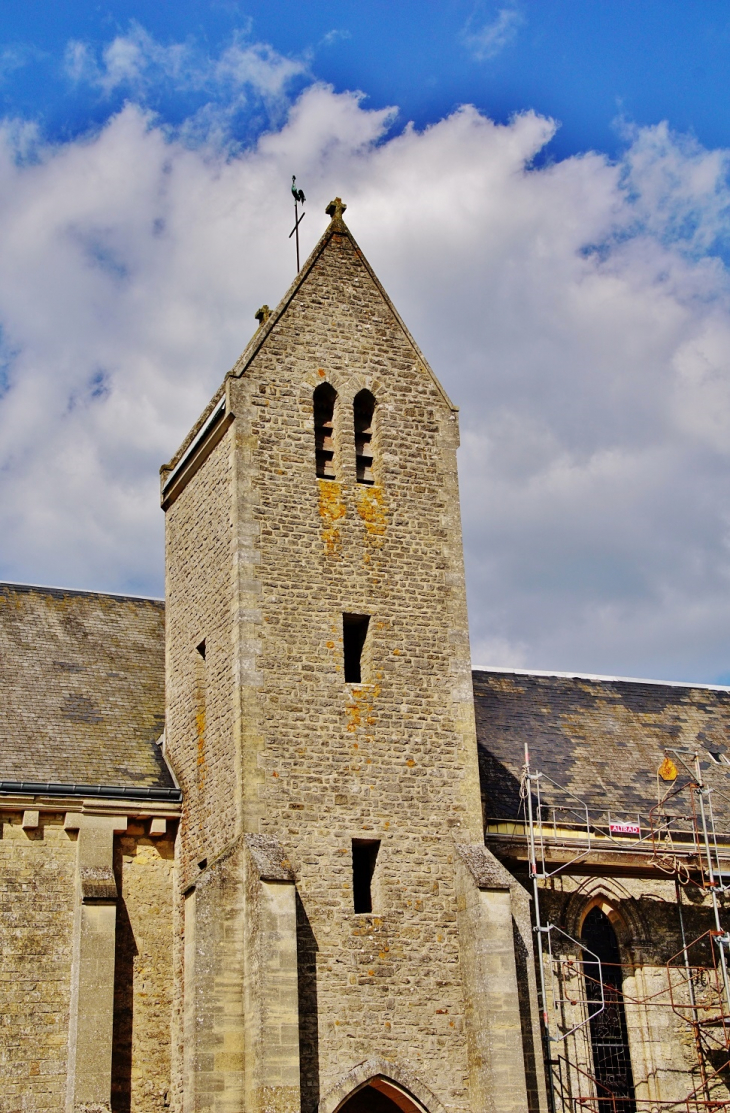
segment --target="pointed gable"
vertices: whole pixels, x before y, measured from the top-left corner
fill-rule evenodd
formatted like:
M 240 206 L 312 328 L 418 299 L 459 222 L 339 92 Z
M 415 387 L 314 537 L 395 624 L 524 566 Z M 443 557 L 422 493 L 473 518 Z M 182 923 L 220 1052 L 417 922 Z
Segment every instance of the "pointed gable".
M 432 380 L 446 405 L 455 413 L 459 408 L 454 406 L 406 326 L 344 220 L 343 214 L 347 206 L 337 196 L 327 207 L 330 223 L 286 293 L 273 312 L 264 307 L 256 315 L 260 322 L 259 329 L 230 373 L 236 376 L 244 375 L 258 353 L 281 324 L 288 313 L 301 314 L 323 307 L 327 311 L 333 332 L 342 333 L 353 327 L 365 332 L 369 324 L 376 322 L 390 327 L 394 344 L 408 354 L 422 372 Z

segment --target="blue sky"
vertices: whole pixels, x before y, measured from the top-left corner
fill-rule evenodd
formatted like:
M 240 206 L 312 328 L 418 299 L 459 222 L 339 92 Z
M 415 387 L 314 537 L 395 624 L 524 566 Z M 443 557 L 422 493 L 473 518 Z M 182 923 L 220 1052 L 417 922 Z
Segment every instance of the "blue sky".
M 112 97 L 94 97 L 71 82 L 63 65 L 69 42 L 80 41 L 99 48 L 139 23 L 161 44 L 188 42 L 204 53 L 217 54 L 235 37 L 269 43 L 284 56 L 306 62 L 309 73 L 341 90 L 363 89 L 371 107 L 399 106 L 399 123 L 411 119 L 420 127 L 439 119 L 463 103 L 472 103 L 496 120 L 505 121 L 514 113 L 531 107 L 562 122 L 548 153 L 557 158 L 593 147 L 614 154 L 622 140 L 618 120 L 645 126 L 666 119 L 679 131 L 692 133 L 707 147 L 725 146 L 730 126 L 730 98 L 726 95 L 730 66 L 730 3 L 683 0 L 528 0 L 512 4 L 449 0 L 414 3 L 342 0 L 339 4 L 271 0 L 245 3 L 158 0 L 154 3 L 40 2 L 36 0 L 7 0 L 3 7 L 4 77 L 0 102 L 6 114 L 38 118 L 52 139 L 65 139 L 102 121 L 122 103 L 127 90 L 120 86 Z M 150 90 L 149 102 L 167 119 L 177 123 L 197 97 L 169 88 Z
M 398 4 L 185 3 L 25 3 L 4 3 L 0 58 L 0 579 L 159 595 L 164 585 L 158 474 L 249 339 L 261 303 L 276 304 L 294 275 L 289 178 L 295 172 L 308 197 L 301 244 L 306 254 L 326 226 L 325 204 L 337 193 L 346 199 L 349 225 L 461 413 L 460 477 L 473 659 L 481 664 L 709 681 L 730 680 L 730 97 L 730 2 L 575 0 Z

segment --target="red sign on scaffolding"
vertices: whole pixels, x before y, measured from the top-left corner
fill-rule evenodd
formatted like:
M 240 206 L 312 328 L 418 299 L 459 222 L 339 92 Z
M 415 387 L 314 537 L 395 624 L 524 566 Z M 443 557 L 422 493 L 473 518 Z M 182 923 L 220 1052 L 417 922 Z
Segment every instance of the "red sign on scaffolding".
M 641 834 L 641 829 L 639 824 L 630 822 L 616 822 L 612 821 L 609 825 L 610 834 L 640 836 Z

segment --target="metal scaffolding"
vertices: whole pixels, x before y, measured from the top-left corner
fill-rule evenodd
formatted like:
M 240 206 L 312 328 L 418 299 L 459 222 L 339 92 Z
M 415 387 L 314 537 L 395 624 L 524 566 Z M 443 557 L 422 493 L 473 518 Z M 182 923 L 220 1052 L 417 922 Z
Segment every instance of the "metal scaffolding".
M 730 1108 L 730 996 L 728 972 L 729 935 L 721 925 L 719 895 L 730 890 L 730 849 L 725 842 L 725 860 L 720 853 L 712 803 L 713 794 L 725 795 L 705 784 L 697 751 L 669 748 L 657 773 L 657 802 L 648 813 L 629 820 L 612 816 L 610 809 L 593 809 L 546 774 L 532 767 L 526 745 L 520 795 L 526 829 L 529 872 L 532 882 L 543 1045 L 551 1113 L 645 1113 L 684 1109 L 689 1113 L 712 1113 Z M 580 941 L 543 917 L 544 887 L 560 875 L 570 874 L 594 853 L 606 850 L 641 856 L 646 867 L 675 880 L 680 949 L 662 965 L 626 962 L 617 951 L 613 962 L 590 947 L 584 929 Z M 714 926 L 694 939 L 686 939 L 683 894 L 689 885 L 710 896 Z

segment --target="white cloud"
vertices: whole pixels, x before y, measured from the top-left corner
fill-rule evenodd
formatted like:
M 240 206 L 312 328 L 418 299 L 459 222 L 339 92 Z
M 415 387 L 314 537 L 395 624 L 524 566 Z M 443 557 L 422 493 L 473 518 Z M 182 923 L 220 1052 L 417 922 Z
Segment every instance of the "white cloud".
M 518 8 L 510 6 L 500 9 L 493 20 L 477 26 L 474 16 L 469 20 L 462 34 L 463 41 L 476 60 L 483 61 L 495 57 L 512 41 L 525 21 L 523 15 Z
M 106 97 L 122 93 L 140 106 L 153 106 L 162 93 L 177 99 L 188 97 L 196 105 L 177 132 L 178 136 L 193 144 L 227 141 L 231 147 L 231 121 L 245 109 L 250 113 L 259 103 L 265 108 L 268 123 L 281 123 L 293 81 L 307 77 L 310 81 L 308 58 L 287 58 L 265 43 L 251 41 L 239 31 L 217 57 L 201 49 L 195 40 L 162 45 L 140 25 L 133 21 L 127 34 L 118 36 L 100 52 L 84 41 L 71 41 L 66 48 L 65 73 L 74 83 L 90 87 Z
M 725 243 L 727 153 L 706 151 L 662 127 L 635 132 L 618 166 L 594 153 L 529 170 L 554 131 L 553 123 L 529 112 L 500 127 L 468 107 L 425 130 L 389 134 L 393 111 L 370 111 L 360 97 L 313 85 L 294 103 L 285 123 L 238 152 L 166 131 L 144 110 L 129 104 L 98 135 L 46 148 L 32 129 L 8 125 L 0 137 L 0 232 L 4 246 L 0 288 L 0 533 L 3 577 L 111 589 L 161 590 L 161 522 L 156 475 L 250 337 L 258 305 L 277 302 L 294 274 L 288 189 L 294 171 L 308 196 L 305 251 L 325 226 L 324 206 L 336 192 L 347 199 L 349 224 L 449 392 L 462 407 L 461 479 L 474 658 L 482 663 L 710 679 L 730 669 L 730 292 L 724 262 L 706 252 Z

